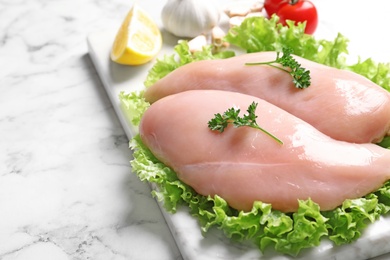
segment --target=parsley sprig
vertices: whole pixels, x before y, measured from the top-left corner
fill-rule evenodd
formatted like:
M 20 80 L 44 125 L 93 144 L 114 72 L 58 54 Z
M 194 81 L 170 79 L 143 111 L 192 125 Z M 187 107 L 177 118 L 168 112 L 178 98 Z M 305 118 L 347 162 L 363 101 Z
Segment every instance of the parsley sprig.
M 310 71 L 302 67 L 294 58 L 291 54 L 293 49 L 287 48 L 282 49 L 283 54 L 284 55 L 280 56 L 280 52 L 277 52 L 277 58 L 273 61 L 266 62 L 246 63 L 246 65 L 268 65 L 286 72 L 292 76 L 294 85 L 299 89 L 303 89 L 309 87 L 311 83 Z M 282 65 L 282 67 L 275 65 L 275 63 Z
M 240 109 L 233 107 L 226 110 L 223 114 L 217 113 L 214 118 L 213 118 L 208 122 L 208 126 L 211 130 L 215 131 L 219 131 L 221 134 L 229 124 L 233 124 L 234 128 L 246 126 L 254 128 L 259 130 L 263 132 L 280 144 L 284 143 L 278 138 L 258 125 L 256 121 L 257 116 L 255 113 L 258 103 L 252 102 L 249 106 L 247 110 L 248 114 L 244 114 L 243 117 L 239 117 Z

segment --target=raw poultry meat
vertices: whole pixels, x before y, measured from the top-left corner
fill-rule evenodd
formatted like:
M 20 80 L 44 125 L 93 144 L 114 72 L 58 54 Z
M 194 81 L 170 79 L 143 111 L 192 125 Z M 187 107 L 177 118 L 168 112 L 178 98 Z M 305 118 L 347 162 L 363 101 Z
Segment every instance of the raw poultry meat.
M 165 96 L 192 89 L 214 89 L 234 91 L 259 97 L 289 112 L 311 124 L 319 130 L 335 139 L 356 143 L 379 142 L 384 136 L 389 134 L 390 124 L 390 94 L 385 90 L 364 77 L 350 71 L 341 70 L 326 66 L 295 56 L 296 60 L 305 68 L 310 70 L 311 78 L 311 86 L 305 89 L 297 89 L 293 84 L 290 74 L 266 65 L 249 66 L 244 64 L 251 62 L 266 62 L 275 60 L 277 52 L 259 52 L 261 53 L 246 54 L 223 60 L 209 60 L 194 62 L 180 67 L 155 83 L 146 90 L 145 97 L 147 101 L 153 102 Z
M 286 212 L 296 211 L 298 204 L 297 199 L 311 199 L 320 205 L 321 210 L 329 210 L 341 205 L 345 199 L 359 198 L 381 187 L 390 177 L 390 151 L 375 144 L 357 144 L 334 140 L 316 129 L 309 124 L 276 106 L 256 97 L 234 92 L 214 90 L 192 90 L 164 97 L 150 106 L 143 116 L 139 129 L 142 140 L 157 158 L 174 170 L 180 180 L 194 188 L 199 194 L 212 196 L 216 194 L 225 199 L 231 207 L 241 210 L 249 211 L 256 200 L 272 204 L 273 208 Z M 208 122 L 217 113 L 222 113 L 230 107 L 240 108 L 242 114 L 254 100 L 258 105 L 256 112 L 258 125 L 283 141 L 282 145 L 259 130 L 250 127 L 228 128 L 222 133 L 208 129 Z

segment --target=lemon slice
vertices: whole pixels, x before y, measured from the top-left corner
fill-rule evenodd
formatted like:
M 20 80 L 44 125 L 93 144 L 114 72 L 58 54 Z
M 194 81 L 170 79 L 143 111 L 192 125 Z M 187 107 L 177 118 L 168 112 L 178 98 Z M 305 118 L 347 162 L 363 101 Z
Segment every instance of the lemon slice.
M 139 65 L 144 64 L 153 59 L 159 52 L 162 46 L 162 38 L 160 30 L 156 24 L 150 16 L 136 4 L 134 4 L 122 23 L 117 34 L 111 50 L 111 60 L 119 64 L 132 65 Z

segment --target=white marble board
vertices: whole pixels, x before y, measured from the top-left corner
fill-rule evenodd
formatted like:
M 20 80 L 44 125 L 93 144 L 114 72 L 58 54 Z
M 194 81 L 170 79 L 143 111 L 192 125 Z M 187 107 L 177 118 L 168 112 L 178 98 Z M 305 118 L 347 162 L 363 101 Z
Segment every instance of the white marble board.
M 368 13 L 370 6 L 364 6 L 365 1 L 332 1 L 314 1 L 320 12 L 320 23 L 315 37 L 324 38 L 334 37 L 337 32 L 341 32 L 351 40 L 350 47 L 352 53 L 358 53 L 363 57 L 371 57 L 379 61 L 390 61 L 390 52 L 386 47 L 389 43 L 378 24 L 388 24 L 389 19 L 385 14 L 387 4 L 390 8 L 390 4 L 383 1 L 374 1 L 382 3 L 381 10 L 372 10 L 371 14 L 366 16 L 361 15 Z M 228 239 L 218 230 L 212 230 L 203 238 L 197 221 L 187 213 L 185 207 L 175 214 L 169 214 L 161 207 L 167 223 L 170 228 L 184 259 L 210 260 L 221 259 L 291 259 L 286 256 L 271 252 L 262 255 L 259 250 L 250 244 L 240 244 L 232 242 Z M 134 131 L 124 116 L 120 108 L 118 94 L 122 91 L 129 92 L 143 88 L 143 83 L 149 70 L 153 64 L 153 61 L 145 65 L 135 67 L 118 65 L 110 61 L 109 55 L 117 28 L 109 28 L 105 31 L 91 33 L 87 38 L 89 53 L 108 95 L 129 139 L 133 136 Z M 325 239 L 321 245 L 310 250 L 303 251 L 297 259 L 366 259 L 390 252 L 390 217 L 388 216 L 372 224 L 366 229 L 362 237 L 352 244 L 337 247 Z M 178 39 L 165 32 L 162 27 L 164 45 L 159 55 L 171 54 Z M 163 4 L 160 0 L 157 6 L 153 1 L 153 9 L 149 10 L 152 0 L 142 2 L 142 7 L 148 11 L 160 22 L 158 14 Z M 342 11 L 349 10 L 350 5 L 355 7 L 350 19 L 345 20 Z M 228 1 L 216 1 L 222 4 Z

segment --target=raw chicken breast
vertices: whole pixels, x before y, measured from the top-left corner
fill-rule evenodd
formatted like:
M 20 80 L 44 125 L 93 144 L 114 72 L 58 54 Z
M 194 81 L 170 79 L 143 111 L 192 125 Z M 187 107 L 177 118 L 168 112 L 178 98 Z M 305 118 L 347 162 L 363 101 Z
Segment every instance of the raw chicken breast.
M 170 167 L 177 173 L 179 179 L 191 186 L 200 194 L 207 196 L 217 194 L 223 198 L 234 208 L 247 211 L 251 209 L 254 201 L 260 201 L 272 204 L 274 208 L 286 212 L 296 211 L 298 204 L 297 199 L 311 199 L 320 205 L 322 210 L 329 210 L 341 205 L 345 199 L 359 198 L 381 187 L 390 177 L 390 151 L 374 144 L 355 144 L 335 140 L 323 134 L 306 122 L 263 100 L 247 95 L 233 92 L 213 90 L 193 90 L 165 97 L 156 102 L 145 112 L 140 125 L 140 135 L 143 141 L 157 158 Z M 239 107 L 242 114 L 254 100 L 257 104 L 257 123 L 262 127 L 283 141 L 282 145 L 259 130 L 248 127 L 234 128 L 230 126 L 222 133 L 208 129 L 208 122 L 217 113 L 222 113 L 232 107 Z
M 390 94 L 385 90 L 364 77 L 352 72 L 333 68 L 309 61 L 296 56 L 297 61 L 305 68 L 310 70 L 312 85 L 306 89 L 298 89 L 293 85 L 291 76 L 287 73 L 266 65 L 249 66 L 244 64 L 251 62 L 263 62 L 275 60 L 276 52 L 262 52 L 260 53 L 247 54 L 223 60 L 210 60 L 191 63 L 177 69 L 166 76 L 147 89 L 145 95 L 146 101 L 153 102 L 165 96 L 191 89 L 214 89 L 234 91 L 259 97 L 291 113 L 309 123 L 324 133 L 338 140 L 360 143 L 373 142 L 379 142 L 385 135 L 389 134 L 390 124 Z

